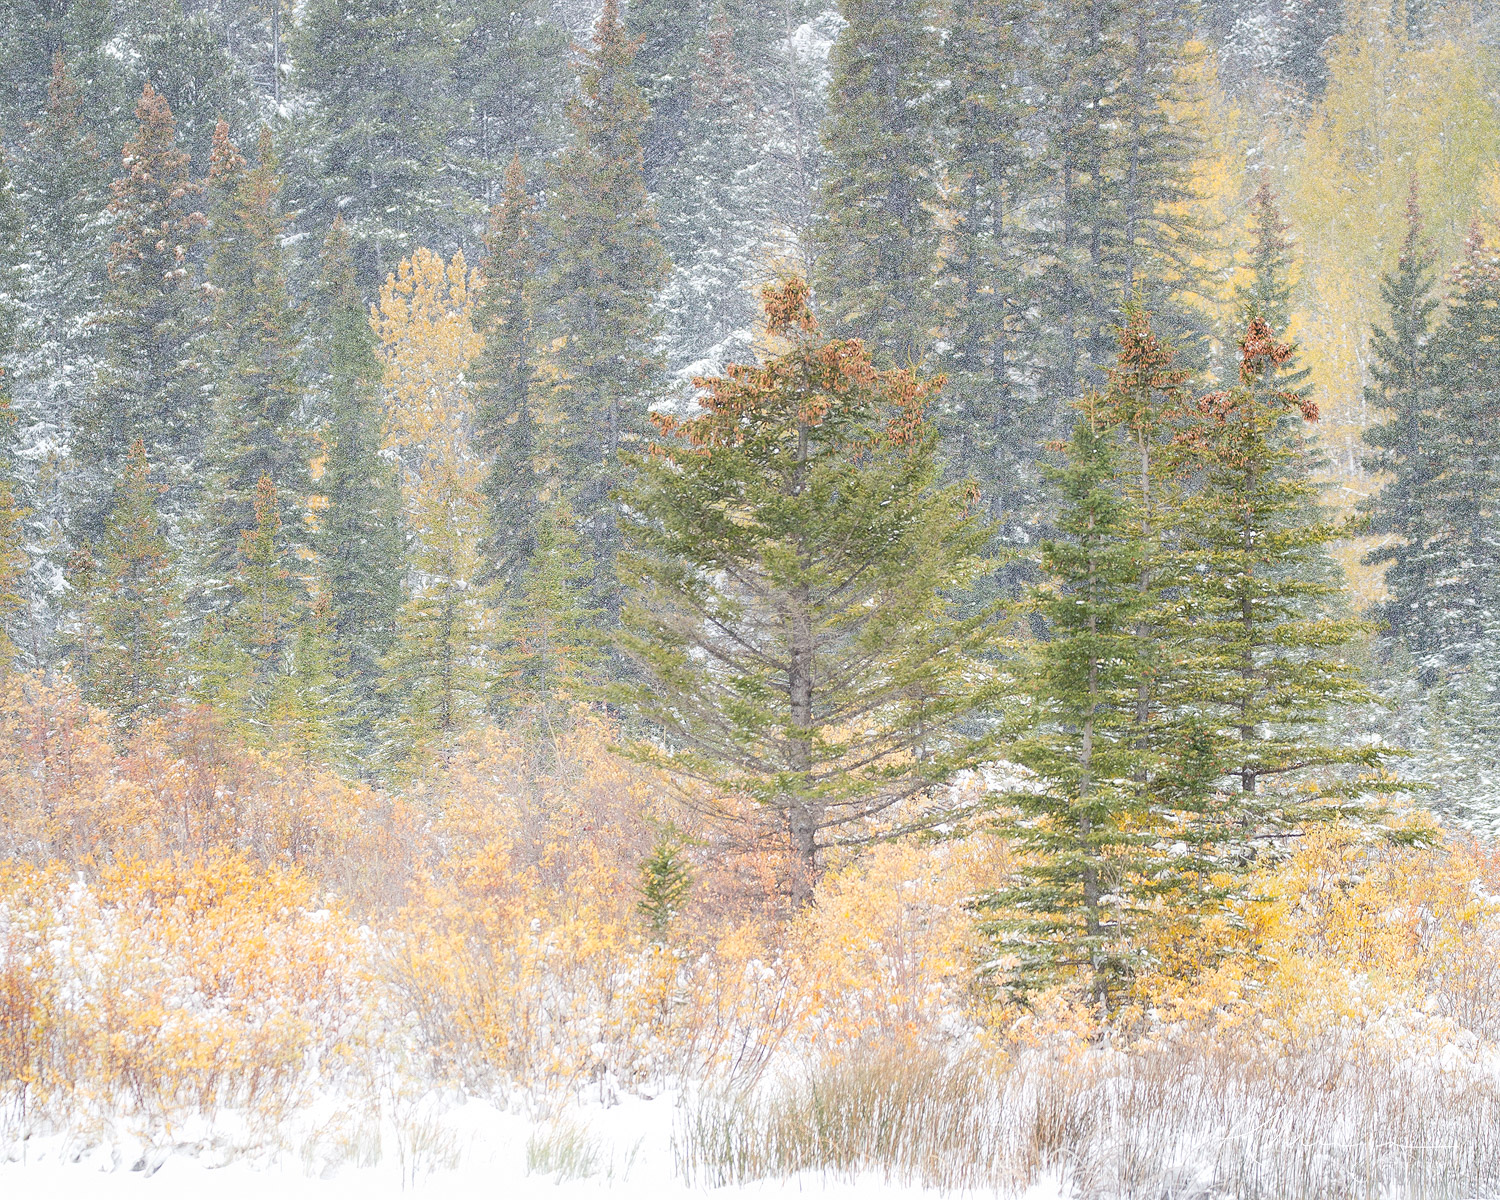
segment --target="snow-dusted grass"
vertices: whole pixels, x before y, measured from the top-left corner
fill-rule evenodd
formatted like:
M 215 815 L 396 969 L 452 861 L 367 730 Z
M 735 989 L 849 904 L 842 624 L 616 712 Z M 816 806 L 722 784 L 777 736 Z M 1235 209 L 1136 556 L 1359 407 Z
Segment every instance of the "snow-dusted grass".
M 852 1178 L 871 1173 L 908 1185 L 1014 1194 L 1055 1183 L 1065 1195 L 1081 1197 L 1469 1197 L 1500 1195 L 1500 1080 L 1489 1055 L 1465 1054 L 1435 1031 L 1411 1032 L 1409 1041 L 1333 1038 L 1287 1057 L 1247 1056 L 1245 1047 L 1171 1043 L 1125 1052 L 1103 1047 L 1037 1050 L 1001 1065 L 972 1054 L 951 1060 L 932 1053 L 874 1052 L 807 1072 L 779 1089 L 739 1097 L 704 1096 L 687 1112 L 678 1141 L 679 1168 L 684 1177 L 714 1188 L 814 1171 Z

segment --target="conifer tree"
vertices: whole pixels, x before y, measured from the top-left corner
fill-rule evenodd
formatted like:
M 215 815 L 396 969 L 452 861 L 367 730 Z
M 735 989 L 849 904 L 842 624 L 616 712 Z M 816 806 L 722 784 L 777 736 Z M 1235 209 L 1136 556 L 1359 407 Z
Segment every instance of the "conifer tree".
M 295 540 L 301 536 L 309 484 L 310 443 L 300 425 L 299 347 L 280 245 L 285 228 L 279 205 L 281 181 L 268 130 L 260 133 L 257 165 L 249 168 L 221 121 L 215 130 L 209 184 L 209 284 L 213 298 L 212 333 L 213 428 L 206 450 L 207 480 L 203 502 L 204 518 L 197 537 L 203 580 L 201 602 L 207 610 L 223 611 L 235 601 L 232 581 L 238 564 L 241 532 L 254 523 L 261 479 L 271 479 L 278 499 L 281 537 Z
M 27 266 L 29 299 L 22 321 L 22 345 L 18 347 L 14 383 L 19 407 L 27 413 L 23 438 L 31 445 L 56 447 L 38 467 L 55 474 L 57 499 L 40 515 L 52 528 L 49 536 L 56 538 L 73 498 L 61 478 L 63 449 L 72 441 L 79 406 L 92 389 L 98 369 L 99 341 L 96 322 L 106 281 L 110 220 L 106 212 L 108 171 L 82 113 L 79 89 L 60 50 L 54 54 L 46 112 L 31 129 L 23 203 L 32 237 Z
M 715 5 L 705 42 L 689 74 L 688 102 L 680 118 L 681 146 L 670 167 L 658 168 L 656 192 L 664 240 L 674 268 L 663 294 L 669 364 L 675 368 L 709 359 L 718 365 L 737 343 L 746 348 L 757 311 L 751 286 L 771 242 L 771 232 L 785 217 L 775 211 L 768 160 L 763 148 L 768 128 L 746 66 L 736 49 L 737 31 L 722 3 Z
M 618 0 L 605 0 L 580 68 L 578 92 L 567 111 L 573 135 L 556 168 L 549 201 L 551 239 L 557 247 L 545 284 L 546 335 L 563 343 L 555 350 L 547 399 L 555 423 L 550 458 L 557 476 L 553 491 L 570 502 L 589 535 L 596 574 L 596 597 L 608 620 L 615 620 L 620 602 L 613 566 L 618 539 L 616 514 L 609 494 L 620 483 L 619 450 L 645 438 L 649 403 L 658 390 L 660 365 L 654 344 L 658 324 L 653 305 L 669 267 L 658 237 L 655 213 L 644 183 L 642 141 L 648 111 L 634 77 L 634 50 L 622 24 Z
M 355 745 L 350 715 L 358 715 L 342 677 L 347 676 L 346 655 L 337 643 L 326 594 L 316 593 L 306 598 L 295 614 L 295 627 L 286 645 L 282 670 L 273 683 L 266 719 L 272 742 L 306 762 L 333 763 L 346 762 Z
M 27 552 L 24 521 L 27 514 L 20 502 L 12 464 L 9 444 L 14 423 L 4 373 L 0 370 L 0 677 L 8 671 L 18 656 L 17 625 L 28 609 L 28 574 L 30 562 Z
M 1248 263 L 1249 276 L 1240 282 L 1236 290 L 1239 323 L 1244 326 L 1257 317 L 1263 319 L 1276 337 L 1287 337 L 1291 321 L 1292 259 L 1288 225 L 1282 217 L 1268 178 L 1263 176 L 1252 201 L 1250 219 L 1251 242 Z M 1311 393 L 1308 384 L 1312 369 L 1299 364 L 1294 346 L 1293 352 L 1286 362 L 1276 366 L 1275 378 L 1270 381 L 1276 390 L 1295 394 L 1299 401 Z
M 1140 686 L 1150 673 L 1142 629 L 1152 596 L 1141 588 L 1142 532 L 1118 484 L 1122 472 L 1118 418 L 1098 395 L 1083 400 L 1063 466 L 1053 471 L 1063 505 L 1057 519 L 1059 537 L 1042 545 L 1042 566 L 1050 584 L 1034 589 L 1032 603 L 1048 625 L 1048 637 L 1037 646 L 1027 687 L 1033 724 L 1007 753 L 1039 776 L 1039 787 L 1019 790 L 1008 798 L 1026 816 L 1015 831 L 1025 855 L 1017 886 L 987 898 L 997 927 L 1005 929 L 1022 951 L 1017 986 L 1025 990 L 1071 977 L 1107 1009 L 1127 984 L 1139 957 L 1138 935 L 1148 901 L 1138 883 L 1150 833 L 1148 795 L 1140 783 L 1152 764 L 1141 738 Z
M 566 31 L 557 23 L 553 6 L 542 0 L 477 0 L 464 6 L 448 91 L 458 109 L 448 136 L 448 162 L 460 208 L 485 212 L 501 201 L 508 162 L 518 157 L 527 163 L 538 163 L 555 148 L 562 111 L 568 46 Z
M 176 577 L 158 506 L 165 487 L 153 481 L 144 441 L 138 437 L 132 444 L 115 485 L 114 502 L 106 523 L 94 585 L 84 599 L 92 644 L 85 691 L 91 701 L 109 710 L 122 730 L 127 732 L 165 707 L 176 694 L 179 659 L 175 626 L 178 614 Z
M 258 482 L 253 510 L 254 525 L 241 532 L 237 590 L 240 597 L 231 612 L 232 625 L 248 658 L 250 677 L 246 680 L 250 720 L 264 723 L 275 678 L 281 673 L 286 650 L 295 628 L 296 585 L 288 565 L 277 488 L 269 476 L 263 475 Z
M 1191 355 L 1200 324 L 1176 298 L 1196 282 L 1191 255 L 1200 240 L 1192 210 L 1193 176 L 1200 132 L 1184 112 L 1186 67 L 1190 65 L 1191 12 L 1173 0 L 1059 0 L 1041 7 L 1037 26 L 1041 112 L 1036 135 L 1043 150 L 1037 167 L 1041 181 L 1032 219 L 1045 232 L 1032 269 L 1039 270 L 1038 314 L 1047 334 L 1037 353 L 1047 372 L 1042 385 L 1053 396 L 1077 396 L 1085 391 L 1088 370 L 1106 366 L 1113 353 L 1112 329 L 1126 300 L 1137 299 L 1154 314 L 1163 333 Z
M 162 472 L 164 514 L 173 519 L 187 511 L 205 426 L 198 347 L 199 303 L 192 284 L 191 254 L 204 218 L 193 208 L 202 187 L 188 176 L 188 155 L 177 148 L 170 105 L 147 83 L 136 109 L 139 130 L 122 152 L 126 174 L 112 183 L 110 209 L 115 218 L 115 239 L 110 248 L 108 290 L 101 325 L 107 343 L 98 377 L 79 414 L 79 459 L 104 480 L 115 474 L 136 439 L 142 439 Z M 76 514 L 75 527 L 81 537 L 98 537 L 107 509 L 107 489 L 96 479 L 93 499 Z
M 317 227 L 327 227 L 338 214 L 345 216 L 353 243 L 357 273 L 363 287 L 373 289 L 416 245 L 443 246 L 455 230 L 444 166 L 444 143 L 455 122 L 451 83 L 461 23 L 459 7 L 448 0 L 419 3 L 409 0 L 310 0 L 298 23 L 290 46 L 299 88 L 311 103 L 298 152 L 317 168 L 293 173 L 303 179 L 293 205 Z
M 491 214 L 481 275 L 485 283 L 476 309 L 476 328 L 484 338 L 484 347 L 473 368 L 476 399 L 475 442 L 490 460 L 483 485 L 490 521 L 483 549 L 488 573 L 507 584 L 514 583 L 534 553 L 542 486 L 537 469 L 539 446 L 534 391 L 536 343 L 534 314 L 539 229 L 534 203 L 527 193 L 520 159 L 514 158 L 507 172 L 504 197 Z
M 1434 523 L 1427 533 L 1421 565 L 1431 590 L 1425 600 L 1431 650 L 1424 654 L 1425 665 L 1440 669 L 1469 662 L 1484 641 L 1486 627 L 1500 599 L 1500 533 L 1493 518 L 1500 500 L 1500 431 L 1494 418 L 1494 383 L 1500 339 L 1500 255 L 1488 247 L 1477 226 L 1470 233 L 1464 257 L 1451 274 L 1445 321 L 1432 346 L 1436 369 L 1434 419 L 1423 424 L 1423 445 L 1436 471 L 1422 498 L 1424 518 Z
M 955 224 L 947 277 L 940 292 L 947 347 L 939 359 L 948 379 L 938 420 L 953 474 L 976 481 L 992 519 L 1007 521 L 1001 532 L 1019 541 L 1037 517 L 1043 491 L 1035 465 L 1035 449 L 1052 427 L 1048 398 L 1035 385 L 1034 284 L 1026 267 L 1033 254 L 1032 236 L 1019 217 L 1023 201 L 1036 192 L 1035 169 L 1025 139 L 1035 124 L 1035 102 L 1021 85 L 1037 53 L 1027 39 L 1035 16 L 1030 0 L 961 0 L 951 6 L 944 61 L 953 81 L 944 94 L 941 157 L 949 164 Z
M 323 388 L 325 465 L 316 487 L 327 499 L 318 514 L 315 541 L 332 639 L 344 655 L 338 664 L 358 736 L 369 736 L 371 718 L 377 713 L 381 658 L 391 648 L 400 603 L 403 547 L 400 525 L 401 502 L 395 469 L 381 454 L 382 418 L 379 390 L 381 367 L 375 353 L 376 340 L 357 286 L 351 236 L 341 217 L 335 219 L 325 240 L 317 310 L 322 320 L 315 337 L 317 371 Z
M 852 0 L 840 6 L 847 23 L 834 47 L 827 119 L 823 136 L 826 161 L 819 223 L 813 228 L 818 266 L 817 297 L 835 333 L 865 339 L 880 359 L 899 365 L 917 364 L 927 352 L 936 318 L 930 297 L 938 272 L 939 230 L 935 219 L 940 197 L 934 154 L 937 95 L 937 15 L 930 0 Z
M 1381 291 L 1387 312 L 1387 326 L 1374 329 L 1371 340 L 1371 382 L 1364 395 L 1373 410 L 1390 414 L 1384 422 L 1365 429 L 1363 437 L 1372 450 L 1367 467 L 1389 478 L 1367 506 L 1375 530 L 1395 539 L 1365 555 L 1366 564 L 1385 566 L 1385 584 L 1389 597 L 1379 610 L 1393 633 L 1404 640 L 1419 657 L 1440 648 L 1442 624 L 1430 546 L 1440 518 L 1434 487 L 1443 467 L 1437 453 L 1438 367 L 1434 356 L 1439 300 L 1435 293 L 1434 252 L 1423 238 L 1422 219 L 1414 182 L 1407 206 L 1407 229 L 1395 270 L 1382 277 Z
M 946 597 L 974 579 L 988 532 L 960 489 L 938 487 L 934 437 L 923 413 L 941 381 L 919 379 L 907 370 L 878 372 L 859 342 L 823 340 L 808 308 L 808 287 L 795 278 L 764 293 L 768 329 L 786 348 L 759 366 L 732 365 L 724 376 L 703 382 L 702 415 L 678 419 L 660 413 L 658 452 L 634 457 L 639 477 L 623 497 L 630 517 L 621 571 L 634 590 L 618 645 L 643 673 L 643 685 L 620 692 L 681 749 L 670 755 L 673 770 L 749 795 L 763 806 L 790 848 L 790 896 L 797 906 L 808 901 L 826 848 L 869 831 L 865 821 L 880 816 L 896 828 L 933 816 L 921 803 L 936 784 L 982 755 L 987 738 L 958 730 L 985 693 L 977 657 L 992 636 L 989 611 L 961 622 Z
M 1265 320 L 1254 318 L 1240 342 L 1241 366 L 1237 386 L 1200 398 L 1182 438 L 1200 478 L 1183 500 L 1184 578 L 1193 581 L 1179 598 L 1195 652 L 1192 701 L 1215 718 L 1214 773 L 1237 782 L 1236 820 L 1241 829 L 1282 825 L 1306 818 L 1325 800 L 1342 812 L 1339 787 L 1298 789 L 1313 768 L 1379 767 L 1385 757 L 1379 748 L 1333 743 L 1322 732 L 1336 707 L 1369 702 L 1370 696 L 1342 650 L 1364 632 L 1362 623 L 1336 616 L 1339 589 L 1322 568 L 1328 545 L 1342 535 L 1339 527 L 1316 514 L 1317 490 L 1304 448 L 1281 433 L 1288 409 L 1314 421 L 1318 412 L 1308 399 L 1275 387 L 1276 376 L 1291 357 L 1292 347 L 1276 340 Z
M 647 186 L 656 193 L 663 179 L 693 146 L 687 130 L 687 117 L 693 102 L 691 77 L 694 69 L 694 56 L 708 13 L 705 0 L 636 0 L 625 7 L 625 34 L 633 42 L 639 81 L 649 112 L 643 142 Z
M 589 606 L 589 586 L 592 581 L 592 566 L 581 551 L 573 514 L 564 504 L 551 507 L 540 518 L 534 552 L 505 602 L 498 632 L 500 649 L 494 686 L 499 710 L 533 714 L 551 728 L 570 703 L 589 699 L 605 681 L 605 659 L 599 631 L 599 614 Z

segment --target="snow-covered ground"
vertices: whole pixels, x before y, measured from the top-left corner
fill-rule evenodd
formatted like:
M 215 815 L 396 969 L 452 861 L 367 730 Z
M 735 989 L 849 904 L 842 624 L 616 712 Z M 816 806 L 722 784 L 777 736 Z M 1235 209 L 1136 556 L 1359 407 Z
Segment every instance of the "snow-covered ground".
M 398 1127 L 391 1120 L 351 1129 L 348 1114 L 328 1115 L 326 1126 L 309 1125 L 299 1134 L 303 1144 L 273 1155 L 232 1150 L 238 1131 L 231 1120 L 212 1127 L 180 1128 L 149 1141 L 120 1131 L 88 1147 L 57 1137 L 31 1139 L 23 1161 L 0 1163 L 0 1196 L 7 1200 L 82 1200 L 142 1197 L 152 1200 L 375 1200 L 408 1195 L 491 1199 L 600 1196 L 639 1200 L 713 1194 L 728 1197 L 817 1197 L 829 1200 L 871 1200 L 938 1195 L 933 1191 L 868 1175 L 855 1179 L 804 1175 L 794 1179 L 715 1189 L 685 1184 L 675 1166 L 672 1139 L 676 1105 L 671 1096 L 650 1100 L 628 1097 L 611 1106 L 578 1108 L 551 1122 L 537 1123 L 484 1102 L 453 1103 L 438 1113 L 415 1105 Z M 1043 1187 L 1026 1192 L 1024 1200 L 1054 1200 L 1058 1189 Z M 564 1169 L 534 1161 L 551 1147 Z

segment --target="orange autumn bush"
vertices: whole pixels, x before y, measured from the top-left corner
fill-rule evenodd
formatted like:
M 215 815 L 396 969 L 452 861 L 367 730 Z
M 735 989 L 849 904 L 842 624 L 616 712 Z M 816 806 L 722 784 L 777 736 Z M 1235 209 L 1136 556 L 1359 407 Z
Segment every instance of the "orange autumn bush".
M 186 1111 L 212 1115 L 228 1105 L 275 1122 L 297 1106 L 360 1033 L 366 944 L 344 914 L 319 905 L 311 878 L 294 868 L 264 867 L 244 855 L 215 852 L 192 864 L 123 859 L 85 882 L 58 866 L 6 865 L 0 872 L 0 1095 L 21 1113 L 103 1117 L 120 1112 L 159 1122 Z

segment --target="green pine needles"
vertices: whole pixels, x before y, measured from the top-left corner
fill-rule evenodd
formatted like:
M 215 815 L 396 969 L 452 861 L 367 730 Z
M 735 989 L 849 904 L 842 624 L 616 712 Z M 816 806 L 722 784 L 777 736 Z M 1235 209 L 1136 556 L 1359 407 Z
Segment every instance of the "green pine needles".
M 951 599 L 976 579 L 989 533 L 963 487 L 941 487 L 926 408 L 941 382 L 902 371 L 878 371 L 860 342 L 822 339 L 807 304 L 807 286 L 797 278 L 763 293 L 770 333 L 784 348 L 758 366 L 733 365 L 724 376 L 702 381 L 701 416 L 656 419 L 662 439 L 653 453 L 636 456 L 637 480 L 622 496 L 628 516 L 620 574 L 633 589 L 618 643 L 645 681 L 618 696 L 665 733 L 666 743 L 640 752 L 712 787 L 748 795 L 762 806 L 790 850 L 790 894 L 795 905 L 807 902 L 826 850 L 947 816 L 931 799 L 956 772 L 981 760 L 991 743 L 986 732 L 966 725 L 989 696 L 990 676 L 981 657 L 995 636 L 992 611 L 958 619 Z

